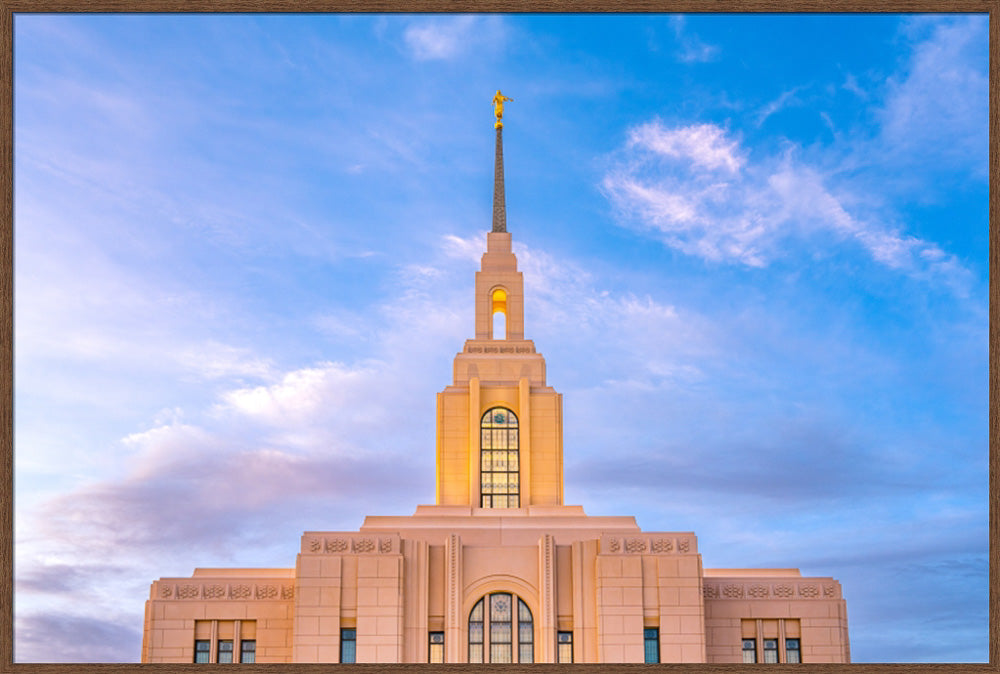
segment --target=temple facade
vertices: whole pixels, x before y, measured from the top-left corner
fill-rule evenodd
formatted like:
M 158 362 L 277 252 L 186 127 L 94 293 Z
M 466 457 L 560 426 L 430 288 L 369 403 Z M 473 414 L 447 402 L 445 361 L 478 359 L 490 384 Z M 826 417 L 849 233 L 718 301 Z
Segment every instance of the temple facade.
M 588 516 L 581 506 L 563 503 L 563 441 L 562 397 L 546 380 L 545 360 L 525 334 L 523 281 L 506 227 L 503 179 L 502 122 L 497 114 L 493 225 L 475 282 L 474 336 L 455 357 L 452 380 L 436 398 L 436 504 L 417 506 L 413 516 L 367 516 L 358 532 L 305 531 L 291 569 L 196 569 L 191 577 L 154 580 L 146 603 L 142 662 L 375 663 L 486 663 L 527 662 L 631 663 L 850 662 L 847 615 L 839 581 L 828 577 L 804 577 L 795 569 L 705 569 L 693 531 L 643 532 L 631 516 Z

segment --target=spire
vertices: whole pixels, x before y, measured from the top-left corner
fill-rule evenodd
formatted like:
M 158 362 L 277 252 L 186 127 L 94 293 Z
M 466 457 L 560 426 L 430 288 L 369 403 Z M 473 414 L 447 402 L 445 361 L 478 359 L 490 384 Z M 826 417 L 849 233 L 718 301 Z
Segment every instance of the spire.
M 493 214 L 493 220 L 492 233 L 506 233 L 506 217 L 502 142 L 503 114 L 504 102 L 514 100 L 505 96 L 498 89 L 492 101 L 494 105 L 496 120 L 495 124 L 496 134 L 495 171 Z
M 506 232 L 506 216 L 505 201 L 503 155 L 502 140 L 502 124 L 497 123 L 496 128 L 495 174 L 492 228 L 492 232 Z

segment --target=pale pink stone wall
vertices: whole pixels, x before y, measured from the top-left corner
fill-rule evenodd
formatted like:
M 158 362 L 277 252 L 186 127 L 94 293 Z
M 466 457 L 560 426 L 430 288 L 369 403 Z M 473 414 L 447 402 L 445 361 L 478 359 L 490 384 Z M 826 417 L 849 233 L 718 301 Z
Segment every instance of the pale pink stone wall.
M 801 641 L 801 658 L 803 663 L 845 663 L 851 661 L 847 625 L 846 604 L 842 597 L 840 584 L 832 578 L 791 576 L 785 577 L 763 576 L 730 578 L 714 576 L 705 580 L 705 616 L 708 662 L 742 662 L 741 640 L 743 620 L 798 620 L 802 635 L 796 635 Z

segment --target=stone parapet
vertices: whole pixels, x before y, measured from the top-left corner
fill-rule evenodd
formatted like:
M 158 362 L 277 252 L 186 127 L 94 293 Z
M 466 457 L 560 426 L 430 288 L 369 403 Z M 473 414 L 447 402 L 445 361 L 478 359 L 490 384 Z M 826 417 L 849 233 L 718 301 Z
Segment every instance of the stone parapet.
M 639 533 L 635 535 L 623 536 L 611 534 L 602 535 L 600 541 L 600 554 L 605 555 L 650 554 L 654 555 L 673 554 L 698 554 L 697 540 L 693 532 L 682 532 L 680 533 Z
M 385 554 L 399 554 L 401 550 L 400 535 L 389 533 L 374 535 L 355 532 L 306 532 L 302 535 L 300 552 L 304 554 L 341 554 L 362 555 Z
M 831 578 L 809 578 L 769 579 L 763 578 L 741 579 L 705 578 L 703 586 L 704 597 L 708 600 L 744 600 L 751 599 L 792 600 L 829 600 L 842 598 L 841 587 L 838 581 Z
M 200 580 L 190 578 L 186 579 L 162 579 L 152 582 L 150 600 L 235 601 L 259 601 L 292 600 L 294 596 L 294 581 L 279 582 L 272 578 L 239 578 L 238 581 L 228 582 L 222 578 Z

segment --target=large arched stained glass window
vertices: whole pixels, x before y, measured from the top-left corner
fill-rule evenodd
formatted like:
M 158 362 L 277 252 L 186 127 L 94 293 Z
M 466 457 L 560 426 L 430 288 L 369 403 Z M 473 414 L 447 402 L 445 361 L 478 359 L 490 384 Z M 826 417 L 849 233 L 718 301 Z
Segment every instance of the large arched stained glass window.
M 487 411 L 481 419 L 481 508 L 520 508 L 519 493 L 519 439 L 518 419 L 511 410 L 501 407 L 494 407 Z
M 532 614 L 526 603 L 518 597 L 508 593 L 492 593 L 479 600 L 470 612 L 468 650 L 470 663 L 529 663 L 533 662 L 533 621 Z M 517 660 L 513 659 L 516 652 Z

